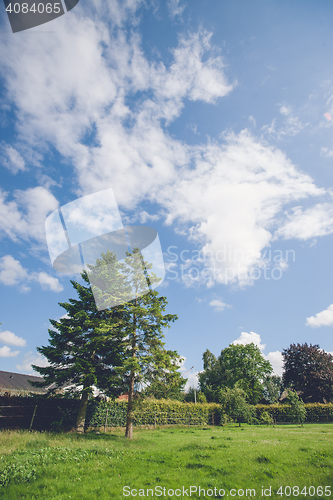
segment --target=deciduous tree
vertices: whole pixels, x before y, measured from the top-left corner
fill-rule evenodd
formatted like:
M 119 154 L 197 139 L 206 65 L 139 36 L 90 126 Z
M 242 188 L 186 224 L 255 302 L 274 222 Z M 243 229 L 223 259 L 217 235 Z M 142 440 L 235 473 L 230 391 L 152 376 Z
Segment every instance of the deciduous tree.
M 283 383 L 285 388 L 290 388 L 296 390 L 300 395 L 304 402 L 321 402 L 325 401 L 329 402 L 333 401 L 333 356 L 322 350 L 318 345 L 299 344 L 292 344 L 282 352 L 284 363 Z
M 204 371 L 199 374 L 200 387 L 209 401 L 218 401 L 219 393 L 221 389 L 238 387 L 244 391 L 249 403 L 255 404 L 262 398 L 264 387 L 263 383 L 266 377 L 272 374 L 272 367 L 269 361 L 265 360 L 260 350 L 254 343 L 244 345 L 238 344 L 239 345 L 231 344 L 226 348 L 222 350 L 220 355 L 217 359 L 208 349 L 203 355 L 204 367 Z

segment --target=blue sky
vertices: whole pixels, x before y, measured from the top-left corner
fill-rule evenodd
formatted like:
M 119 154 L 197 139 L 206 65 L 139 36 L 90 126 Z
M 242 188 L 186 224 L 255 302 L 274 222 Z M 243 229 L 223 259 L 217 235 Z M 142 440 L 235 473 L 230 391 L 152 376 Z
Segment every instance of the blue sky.
M 57 304 L 74 296 L 69 280 L 78 277 L 56 273 L 51 264 L 45 237 L 45 219 L 52 212 L 70 201 L 112 187 L 124 223 L 150 225 L 158 231 L 166 267 L 166 278 L 158 290 L 169 299 L 168 311 L 180 317 L 166 335 L 167 346 L 185 357 L 183 372 L 194 366 L 196 371 L 202 370 L 202 353 L 208 348 L 217 355 L 232 342 L 255 342 L 272 364 L 276 373 L 281 373 L 281 351 L 295 341 L 313 343 L 332 353 L 333 298 L 332 294 L 333 188 L 333 67 L 332 4 L 326 0 L 312 1 L 198 1 L 82 0 L 74 10 L 47 24 L 13 35 L 3 5 L 0 10 L 0 116 L 1 120 L 0 263 L 1 312 L 0 353 L 2 370 L 31 373 L 31 363 L 42 365 L 46 362 L 36 353 L 36 347 L 48 343 L 48 318 L 58 319 L 64 312 Z

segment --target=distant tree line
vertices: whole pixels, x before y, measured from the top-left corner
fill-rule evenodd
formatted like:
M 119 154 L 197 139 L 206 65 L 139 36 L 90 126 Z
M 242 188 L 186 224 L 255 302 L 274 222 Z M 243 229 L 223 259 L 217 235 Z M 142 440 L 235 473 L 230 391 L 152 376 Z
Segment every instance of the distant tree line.
M 274 403 L 280 398 L 283 392 L 288 396 L 288 390 L 296 392 L 303 402 L 320 402 L 324 403 L 333 402 L 333 355 L 320 349 L 319 345 L 297 344 L 292 344 L 282 352 L 283 360 L 283 375 L 280 377 L 272 374 L 273 369 L 269 361 L 265 360 L 260 350 L 254 343 L 243 345 L 230 344 L 227 348 L 223 349 L 217 359 L 208 349 L 203 353 L 204 370 L 199 375 L 200 390 L 209 402 L 219 402 L 223 400 L 228 390 L 238 390 L 250 404 L 266 403 Z

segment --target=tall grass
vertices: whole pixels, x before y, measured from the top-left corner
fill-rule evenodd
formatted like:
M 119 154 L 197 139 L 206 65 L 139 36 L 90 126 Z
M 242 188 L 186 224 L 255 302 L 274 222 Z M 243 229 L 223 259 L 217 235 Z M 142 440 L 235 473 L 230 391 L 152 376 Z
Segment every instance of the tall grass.
M 261 498 L 262 489 L 272 488 L 271 498 L 288 498 L 276 494 L 280 486 L 299 486 L 299 498 L 328 498 L 317 486 L 332 486 L 333 472 L 333 424 L 307 424 L 302 427 L 287 425 L 275 427 L 237 426 L 189 428 L 181 427 L 144 430 L 136 430 L 133 441 L 126 440 L 121 429 L 105 434 L 88 433 L 84 435 L 17 432 L 4 431 L 0 433 L 0 445 L 2 456 L 0 463 L 0 498 L 7 500 L 27 499 L 60 500 L 72 499 L 83 500 L 103 500 L 124 499 L 123 487 L 128 486 L 125 492 L 134 489 L 151 497 L 156 486 L 165 487 L 165 494 L 160 498 L 178 498 L 167 493 L 169 489 L 199 487 L 218 492 L 213 498 L 222 498 L 222 488 L 228 494 L 230 489 L 243 490 L 246 497 L 246 489 L 256 489 L 255 498 Z M 303 487 L 315 486 L 310 495 L 300 493 Z M 199 498 L 199 494 L 192 491 L 192 498 Z

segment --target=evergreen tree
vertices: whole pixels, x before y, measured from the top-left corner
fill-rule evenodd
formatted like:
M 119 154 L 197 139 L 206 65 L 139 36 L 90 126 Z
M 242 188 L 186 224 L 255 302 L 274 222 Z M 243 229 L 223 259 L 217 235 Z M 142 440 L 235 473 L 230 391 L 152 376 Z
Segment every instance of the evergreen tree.
M 175 361 L 179 358 L 177 352 L 165 350 L 163 329 L 177 319 L 177 315 L 163 314 L 167 304 L 167 300 L 149 287 L 158 279 L 152 272 L 149 277 L 147 272 L 152 266 L 144 261 L 139 250 L 135 249 L 132 253 L 127 253 L 124 264 L 119 262 L 114 254 L 108 251 L 102 254 L 94 266 L 88 266 L 89 271 L 81 274 L 82 278 L 89 286 L 83 286 L 76 282 L 71 282 L 79 296 L 79 300 L 70 299 L 68 303 L 59 303 L 68 313 L 58 321 L 50 320 L 54 330 L 49 330 L 50 337 L 49 344 L 37 350 L 48 359 L 50 367 L 34 367 L 46 380 L 41 384 L 45 386 L 55 382 L 58 387 L 68 382 L 80 387 L 81 401 L 76 427 L 83 432 L 88 398 L 94 385 L 105 390 L 108 395 L 114 395 L 127 390 L 129 395 L 127 412 L 126 437 L 132 438 L 132 433 L 134 389 L 140 385 L 148 385 L 164 378 L 168 381 L 180 381 L 180 375 L 177 371 L 178 366 Z M 95 300 L 100 306 L 98 311 Z
M 159 296 L 157 291 L 150 289 L 147 294 L 147 282 L 149 287 L 157 281 L 156 276 L 152 273 L 148 276 L 147 270 L 151 269 L 152 265 L 144 262 L 139 250 L 135 249 L 132 254 L 127 253 L 126 264 L 126 276 L 135 298 L 125 305 L 127 317 L 126 337 L 130 356 L 125 360 L 124 371 L 128 387 L 129 396 L 128 401 L 126 429 L 125 436 L 131 439 L 133 434 L 133 401 L 135 384 L 151 382 L 157 372 L 176 372 L 177 367 L 172 361 L 174 355 L 165 349 L 163 330 L 177 319 L 177 315 L 163 314 L 167 304 L 166 297 Z
M 175 360 L 179 355 L 173 351 L 165 350 L 163 339 L 163 328 L 170 327 L 170 323 L 177 319 L 177 315 L 163 314 L 167 304 L 166 297 L 160 297 L 157 291 L 150 289 L 159 279 L 152 273 L 148 274 L 148 270 L 152 269 L 152 265 L 144 261 L 140 250 L 136 248 L 132 253 L 127 252 L 125 263 L 113 264 L 116 269 L 117 285 L 110 289 L 109 284 L 112 271 L 112 255 L 109 251 L 100 258 L 96 266 L 89 266 L 92 278 L 94 295 L 98 298 L 98 302 L 106 307 L 122 300 L 128 301 L 122 306 L 120 314 L 123 321 L 124 329 L 123 343 L 125 347 L 123 353 L 123 365 L 121 369 L 124 387 L 128 393 L 127 419 L 125 437 L 132 438 L 133 433 L 133 414 L 134 392 L 140 385 L 155 384 L 163 378 L 175 381 L 181 379 L 177 371 L 178 366 Z
M 59 320 L 49 320 L 54 329 L 49 329 L 49 344 L 36 349 L 50 362 L 48 367 L 40 367 L 33 365 L 34 370 L 40 373 L 45 380 L 37 385 L 42 386 L 47 386 L 55 382 L 57 389 L 70 384 L 81 396 L 76 425 L 77 432 L 84 432 L 84 427 L 88 398 L 92 391 L 93 385 L 104 390 L 107 395 L 118 395 L 122 389 L 122 378 L 119 369 L 124 360 L 124 353 L 125 319 L 123 313 L 123 306 L 101 311 L 97 310 L 87 273 L 84 271 L 81 276 L 86 286 L 74 281 L 70 281 L 78 295 L 79 299 L 69 299 L 69 302 L 59 304 L 67 313 Z M 115 268 L 113 269 L 119 279 L 118 273 Z

